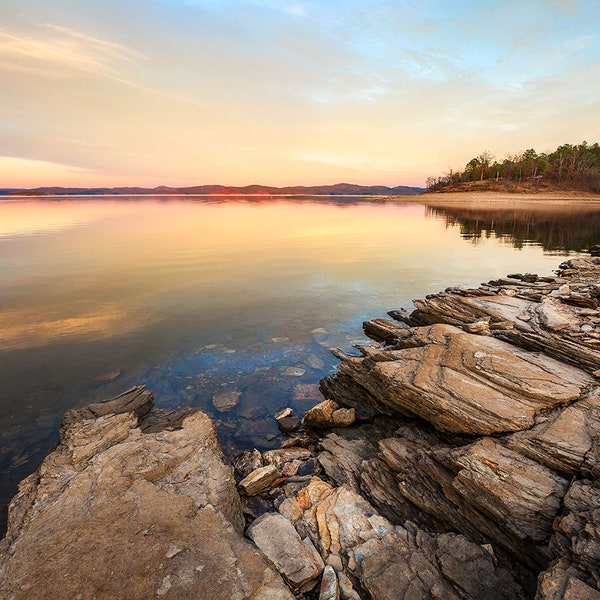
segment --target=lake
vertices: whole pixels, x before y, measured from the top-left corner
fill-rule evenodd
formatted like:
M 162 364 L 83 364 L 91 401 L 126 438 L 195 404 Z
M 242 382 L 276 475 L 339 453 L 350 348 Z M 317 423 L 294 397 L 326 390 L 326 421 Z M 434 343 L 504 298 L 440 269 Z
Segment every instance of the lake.
M 328 348 L 337 346 L 350 353 L 354 344 L 363 342 L 361 321 L 382 316 L 390 309 L 411 306 L 411 300 L 456 284 L 471 286 L 511 272 L 551 273 L 563 258 L 597 242 L 600 214 L 596 204 L 523 208 L 427 207 L 421 204 L 340 198 L 289 199 L 160 197 L 11 199 L 0 201 L 0 504 L 4 505 L 15 492 L 17 482 L 35 469 L 56 439 L 61 416 L 67 409 L 111 397 L 140 382 L 155 390 L 159 407 L 196 407 L 214 414 L 225 451 L 229 456 L 245 447 L 271 448 L 281 443 L 272 414 L 289 405 L 300 415 L 318 401 L 317 383 L 338 364 Z M 218 412 L 212 404 L 215 393 L 232 390 L 240 403 L 230 411 Z

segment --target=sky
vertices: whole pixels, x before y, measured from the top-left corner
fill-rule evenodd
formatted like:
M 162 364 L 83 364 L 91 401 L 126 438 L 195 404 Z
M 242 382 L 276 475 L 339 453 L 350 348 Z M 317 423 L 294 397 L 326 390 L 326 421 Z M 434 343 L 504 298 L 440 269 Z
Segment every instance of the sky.
M 342 182 L 391 185 L 424 185 L 425 179 L 461 167 L 485 149 L 499 158 L 533 146 L 538 152 L 554 150 L 559 144 L 600 141 L 600 2 L 593 0 L 102 0 L 2 0 L 0 7 L 0 188 L 50 186 L 181 186 L 207 184 L 321 185 Z

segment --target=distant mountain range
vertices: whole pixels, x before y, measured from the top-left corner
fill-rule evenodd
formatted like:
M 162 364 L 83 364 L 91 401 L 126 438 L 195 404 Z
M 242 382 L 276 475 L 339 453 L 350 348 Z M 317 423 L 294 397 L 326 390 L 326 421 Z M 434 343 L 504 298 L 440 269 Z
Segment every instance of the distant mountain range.
M 52 195 L 194 195 L 288 195 L 301 195 L 305 196 L 318 195 L 341 196 L 388 196 L 411 195 L 422 193 L 426 190 L 420 187 L 402 186 L 391 187 L 385 186 L 366 186 L 344 183 L 321 186 L 300 186 L 278 187 L 255 185 L 240 187 L 216 185 L 205 185 L 179 188 L 162 186 L 154 188 L 127 187 L 105 188 L 83 188 L 43 187 L 31 189 L 0 189 L 0 195 L 6 196 L 15 195 L 37 195 L 41 196 Z

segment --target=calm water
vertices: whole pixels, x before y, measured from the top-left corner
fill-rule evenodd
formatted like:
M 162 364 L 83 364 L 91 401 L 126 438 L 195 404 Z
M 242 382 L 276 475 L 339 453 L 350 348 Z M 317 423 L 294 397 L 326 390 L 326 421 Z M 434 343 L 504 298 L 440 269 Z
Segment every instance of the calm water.
M 383 204 L 347 199 L 319 200 L 120 199 L 0 200 L 0 505 L 14 493 L 16 482 L 35 469 L 56 437 L 61 415 L 71 407 L 112 396 L 139 382 L 155 390 L 160 407 L 194 406 L 215 414 L 227 453 L 249 446 L 267 448 L 279 444 L 273 413 L 289 404 L 300 414 L 316 402 L 316 383 L 337 364 L 327 347 L 338 346 L 348 351 L 361 340 L 361 322 L 395 308 L 411 306 L 410 300 L 455 284 L 473 285 L 513 271 L 550 273 L 565 255 L 589 244 L 600 229 L 600 213 L 594 208 L 509 212 L 427 208 L 417 204 Z M 229 389 L 241 392 L 239 406 L 222 414 L 212 409 L 213 394 Z

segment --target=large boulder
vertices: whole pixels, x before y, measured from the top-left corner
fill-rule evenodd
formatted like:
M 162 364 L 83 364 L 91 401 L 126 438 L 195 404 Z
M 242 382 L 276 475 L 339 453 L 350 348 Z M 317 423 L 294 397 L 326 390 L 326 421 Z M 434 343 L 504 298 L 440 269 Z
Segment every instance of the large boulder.
M 140 428 L 140 410 L 129 411 L 132 402 L 112 404 L 111 411 L 96 417 L 92 409 L 70 415 L 63 425 L 59 445 L 44 461 L 38 472 L 23 481 L 10 507 L 8 534 L 0 544 L 0 597 L 26 599 L 80 598 L 84 599 L 141 598 L 293 598 L 277 572 L 250 542 L 242 536 L 243 518 L 231 467 L 226 467 L 211 418 L 198 412 L 184 418 L 175 428 L 144 434 Z

